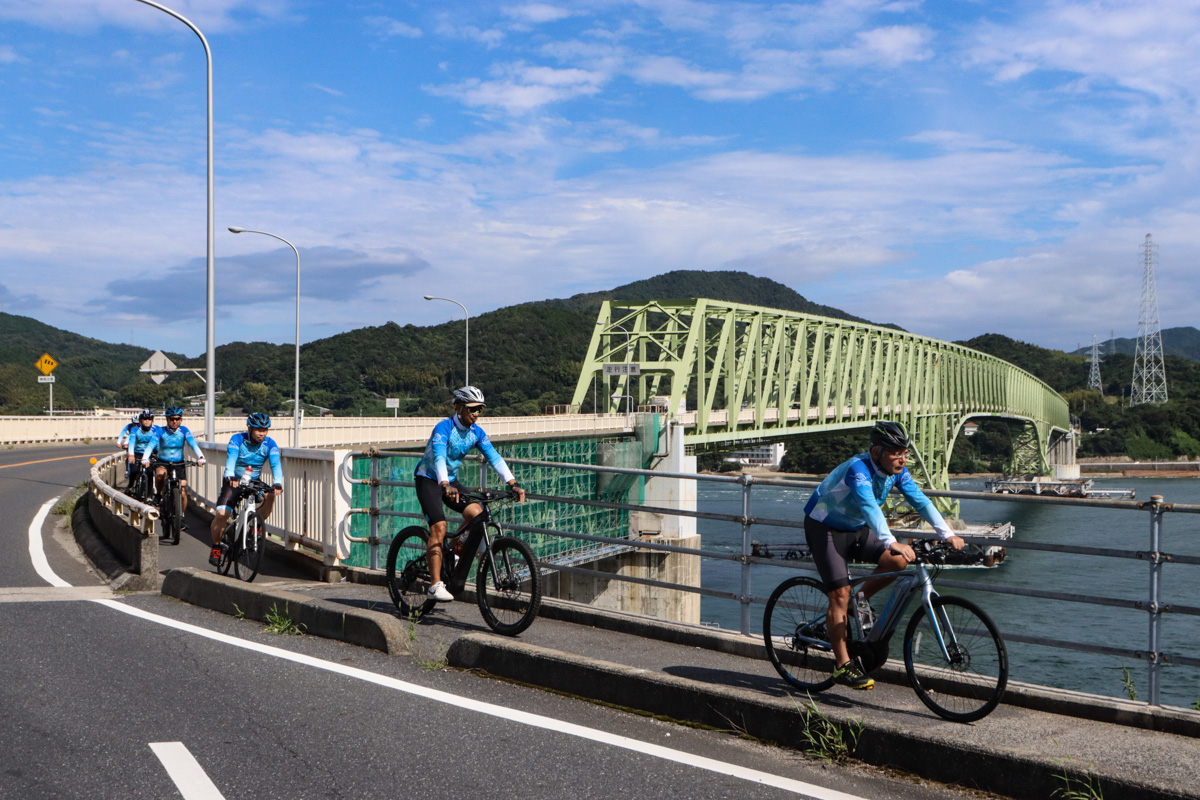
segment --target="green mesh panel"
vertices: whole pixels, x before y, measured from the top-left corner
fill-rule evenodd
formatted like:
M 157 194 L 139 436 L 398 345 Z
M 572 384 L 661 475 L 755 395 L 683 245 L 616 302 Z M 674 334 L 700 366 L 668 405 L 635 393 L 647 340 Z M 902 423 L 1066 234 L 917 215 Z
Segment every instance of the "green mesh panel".
M 588 471 L 509 464 L 527 493 L 635 504 L 643 500 L 645 479 L 640 476 L 614 475 Z M 523 505 L 513 504 L 500 507 L 496 516 L 502 524 L 512 524 L 624 539 L 629 535 L 629 512 L 548 501 L 528 501 Z M 504 458 L 645 469 L 648 454 L 638 441 L 631 437 L 613 440 L 575 439 L 496 444 Z M 377 566 L 384 568 L 387 547 L 395 533 L 410 525 L 425 525 L 412 487 L 379 486 L 378 507 L 383 510 L 411 513 L 413 517 L 378 516 L 379 552 Z M 602 547 L 596 543 L 548 535 L 508 531 L 530 544 L 539 560 L 565 560 Z M 387 454 L 378 458 L 379 479 L 410 482 L 419 454 Z M 499 488 L 498 476 L 486 465 L 467 461 L 459 472 L 459 480 L 467 486 L 479 486 L 483 476 L 488 487 Z M 354 543 L 346 565 L 370 566 L 370 546 L 364 543 Z M 353 485 L 352 504 L 354 508 L 370 508 L 370 486 Z M 369 536 L 370 517 L 365 514 L 351 515 L 351 534 L 363 537 Z M 370 478 L 370 457 L 364 456 L 353 457 L 353 478 Z M 460 521 L 451 515 L 451 531 Z

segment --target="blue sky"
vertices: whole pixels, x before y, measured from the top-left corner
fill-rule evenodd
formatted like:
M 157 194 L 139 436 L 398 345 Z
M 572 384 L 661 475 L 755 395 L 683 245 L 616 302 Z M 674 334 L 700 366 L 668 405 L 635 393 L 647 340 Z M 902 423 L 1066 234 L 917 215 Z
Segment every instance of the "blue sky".
M 302 341 L 391 320 L 422 325 L 462 317 L 456 305 L 421 300 L 425 294 L 453 297 L 476 315 L 509 304 L 603 289 L 675 269 L 737 269 L 782 282 L 814 301 L 942 339 L 963 339 L 990 331 L 1064 350 L 1098 337 L 1137 335 L 1142 239 L 1155 235 L 1162 326 L 1199 325 L 1200 171 L 1200 2 L 934 2 L 871 0 L 802 3 L 677 0 L 573 0 L 569 2 L 378 2 L 299 0 L 178 0 L 168 4 L 204 30 L 214 53 L 217 340 L 293 340 L 295 262 L 291 251 L 270 237 L 225 232 L 229 225 L 269 231 L 295 242 L 302 258 Z M 205 173 L 204 59 L 199 40 L 178 21 L 136 0 L 0 0 L 0 306 L 88 336 L 197 355 L 204 349 Z

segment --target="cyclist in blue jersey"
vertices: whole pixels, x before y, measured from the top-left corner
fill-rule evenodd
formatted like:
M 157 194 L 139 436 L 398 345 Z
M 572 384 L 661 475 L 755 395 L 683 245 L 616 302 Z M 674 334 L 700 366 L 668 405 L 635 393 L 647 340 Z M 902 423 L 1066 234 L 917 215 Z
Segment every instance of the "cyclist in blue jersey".
M 167 428 L 157 428 L 158 433 L 143 453 L 141 464 L 143 468 L 149 466 L 151 457 L 156 451 L 160 462 L 167 462 L 158 466 L 155 471 L 155 490 L 161 494 L 168 468 L 181 487 L 182 509 L 185 515 L 188 502 L 186 472 L 183 464 L 185 444 L 191 448 L 199 465 L 204 466 L 206 461 L 189 429 L 182 425 L 182 407 L 172 406 L 165 409 Z M 186 525 L 181 525 L 181 530 L 187 530 Z
M 959 550 L 965 542 L 953 533 L 933 504 L 920 489 L 906 468 L 910 440 L 902 425 L 891 421 L 879 421 L 871 430 L 869 451 L 858 455 L 835 468 L 812 494 L 805 507 L 804 529 L 811 555 L 818 569 L 828 597 L 827 630 L 835 658 L 834 676 L 837 682 L 855 689 L 871 689 L 875 684 L 849 656 L 847 645 L 847 618 L 850 595 L 847 563 L 851 561 L 878 564 L 877 573 L 903 570 L 915 557 L 912 547 L 895 539 L 880 508 L 889 492 L 896 487 L 917 512 L 932 525 L 937 534 Z M 862 593 L 868 598 L 888 584 L 892 578 L 864 581 Z
M 223 486 L 210 529 L 212 544 L 209 563 L 215 566 L 219 564 L 221 553 L 221 538 L 232 514 L 232 506 L 239 482 L 244 478 L 261 480 L 264 465 L 269 463 L 274 492 L 266 494 L 256 512 L 264 521 L 270 515 L 276 497 L 283 493 L 283 475 L 278 444 L 266 434 L 271 425 L 270 416 L 264 413 L 253 413 L 247 419 L 247 432 L 233 435 L 227 447 L 227 458 L 223 474 Z
M 154 414 L 150 409 L 145 409 L 138 414 L 139 426 L 130 433 L 127 444 L 127 461 L 129 477 L 128 487 L 132 488 L 140 476 L 141 468 L 139 461 L 145 450 L 154 438 L 159 429 L 154 423 Z
M 117 440 L 117 450 L 121 452 L 126 452 L 127 450 L 129 436 L 139 425 L 140 412 L 132 415 L 132 420 L 124 426 Z M 132 486 L 132 482 L 128 480 L 133 466 L 127 463 L 126 470 L 127 486 Z
M 133 430 L 139 426 L 140 418 L 140 414 L 135 412 L 131 421 L 124 426 L 117 440 L 117 448 L 122 451 L 126 450 L 129 437 Z
M 482 511 L 479 504 L 462 502 L 458 492 L 465 488 L 457 481 L 457 474 L 463 460 L 472 448 L 478 449 L 486 458 L 491 466 L 517 494 L 520 502 L 524 502 L 525 494 L 477 421 L 485 405 L 484 394 L 474 386 L 464 386 L 453 393 L 455 414 L 435 425 L 424 454 L 414 472 L 416 494 L 429 525 L 430 533 L 427 549 L 427 562 L 431 576 L 441 576 L 442 544 L 448 528 L 443 505 L 460 513 L 467 523 Z M 438 580 L 429 587 L 427 595 L 441 603 L 453 600 L 443 581 Z

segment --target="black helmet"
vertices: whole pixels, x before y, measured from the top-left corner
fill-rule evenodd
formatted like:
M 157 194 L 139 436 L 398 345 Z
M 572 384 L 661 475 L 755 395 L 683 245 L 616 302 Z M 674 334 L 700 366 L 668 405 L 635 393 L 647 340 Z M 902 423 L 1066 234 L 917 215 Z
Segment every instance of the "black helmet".
M 258 412 L 247 416 L 247 428 L 260 428 L 269 429 L 271 426 L 271 417 L 265 413 Z
M 911 441 L 903 426 L 899 423 L 893 421 L 883 420 L 876 423 L 870 434 L 870 443 L 872 447 L 878 446 L 887 449 L 907 449 L 910 445 Z

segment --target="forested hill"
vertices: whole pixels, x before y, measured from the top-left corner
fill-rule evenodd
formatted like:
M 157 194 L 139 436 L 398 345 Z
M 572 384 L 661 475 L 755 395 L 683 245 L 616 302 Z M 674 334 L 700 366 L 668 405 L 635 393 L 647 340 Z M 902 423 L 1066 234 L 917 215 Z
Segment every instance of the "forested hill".
M 1164 355 L 1175 356 L 1193 361 L 1200 361 L 1200 331 L 1193 326 L 1168 328 L 1160 331 Z M 1136 338 L 1116 338 L 1097 341 L 1102 357 L 1112 354 L 1135 355 Z M 1071 352 L 1077 355 L 1090 356 L 1091 344 Z
M 597 310 L 603 300 L 644 301 L 700 297 L 865 322 L 841 310 L 811 302 L 783 284 L 739 271 L 674 271 L 602 292 L 515 305 L 470 318 L 470 379 L 487 392 L 495 414 L 540 414 L 546 406 L 570 401 L 594 327 Z M 449 389 L 463 381 L 463 326 L 460 320 L 422 328 L 400 321 L 354 330 L 303 345 L 301 357 L 302 399 L 341 414 L 384 414 L 384 398 L 399 397 L 402 414 L 431 414 L 444 412 Z M 0 314 L 0 320 L 8 324 L 7 348 L 0 350 L 0 378 L 0 413 L 39 413 L 47 400 L 44 387 L 38 388 L 33 362 L 48 350 L 64 364 L 57 371 L 56 406 L 119 405 L 158 407 L 204 391 L 201 381 L 180 374 L 157 386 L 136 369 L 151 353 L 143 348 L 109 344 L 52 328 L 29 318 Z M 294 348 L 290 345 L 238 342 L 217 347 L 218 386 L 226 392 L 222 405 L 281 411 L 292 393 Z M 168 353 L 179 366 L 203 366 L 203 353 L 191 359 Z

